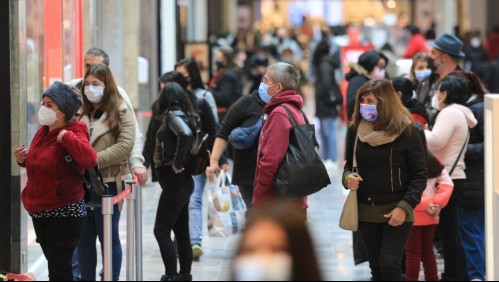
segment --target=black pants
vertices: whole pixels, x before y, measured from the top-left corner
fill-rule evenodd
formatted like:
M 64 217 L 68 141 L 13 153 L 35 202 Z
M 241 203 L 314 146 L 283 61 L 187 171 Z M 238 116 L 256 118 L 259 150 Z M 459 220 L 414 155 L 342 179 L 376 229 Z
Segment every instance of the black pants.
M 242 197 L 248 209 L 248 210 L 252 207 L 253 191 L 253 185 L 239 185 L 239 189 Z
M 79 240 L 83 225 L 84 218 L 49 218 L 45 219 L 33 219 L 33 223 L 37 239 L 35 240 L 40 244 L 44 254 L 48 262 L 49 277 L 50 281 L 73 281 L 72 268 L 72 257 Z
M 375 223 L 359 222 L 359 230 L 364 241 L 368 256 L 370 267 L 374 281 L 403 281 L 401 268 L 401 264 L 405 246 L 409 238 L 412 231 L 413 223 L 405 223 L 398 227 L 393 227 L 386 223 Z
M 185 274 L 190 274 L 192 262 L 192 249 L 189 232 L 189 213 L 188 208 L 191 195 L 194 189 L 194 182 L 191 175 L 184 172 L 178 175 L 174 173 L 170 167 L 157 169 L 159 182 L 163 190 L 159 202 L 154 230 L 154 234 L 158 242 L 161 254 L 165 267 L 165 274 L 169 275 L 177 273 L 177 252 L 174 244 L 171 238 L 171 232 L 174 232 L 177 243 L 178 253 L 178 257 L 180 264 L 180 273 Z
M 449 281 L 459 281 L 463 280 L 461 274 L 464 272 L 460 268 L 463 258 L 463 252 L 459 234 L 458 216 L 459 202 L 461 199 L 463 191 L 463 185 L 465 185 L 466 180 L 453 180 L 454 184 L 454 189 L 448 204 L 441 212 L 440 215 L 439 231 L 443 249 L 444 259 L 444 270 L 443 279 Z

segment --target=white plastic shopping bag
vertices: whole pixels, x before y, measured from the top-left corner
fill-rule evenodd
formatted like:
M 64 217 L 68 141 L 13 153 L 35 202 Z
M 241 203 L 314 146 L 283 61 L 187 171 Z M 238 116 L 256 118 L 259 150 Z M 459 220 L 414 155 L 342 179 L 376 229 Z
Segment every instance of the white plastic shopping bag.
M 245 225 L 247 208 L 243 200 L 240 192 L 237 186 L 230 185 L 230 178 L 226 173 L 221 172 L 216 181 L 217 185 L 209 191 L 208 218 L 208 228 L 209 236 L 214 237 L 226 237 L 237 233 L 243 229 Z

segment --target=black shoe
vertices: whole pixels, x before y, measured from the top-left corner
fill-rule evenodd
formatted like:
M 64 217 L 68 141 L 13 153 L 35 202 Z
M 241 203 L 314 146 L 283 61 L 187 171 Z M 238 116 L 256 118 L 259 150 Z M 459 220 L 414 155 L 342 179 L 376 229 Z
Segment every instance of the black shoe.
M 160 281 L 180 281 L 179 279 L 179 275 L 177 274 L 170 274 L 166 275 L 166 274 L 161 277 Z
M 192 275 L 190 274 L 179 274 L 178 277 L 179 279 L 176 281 L 192 281 Z

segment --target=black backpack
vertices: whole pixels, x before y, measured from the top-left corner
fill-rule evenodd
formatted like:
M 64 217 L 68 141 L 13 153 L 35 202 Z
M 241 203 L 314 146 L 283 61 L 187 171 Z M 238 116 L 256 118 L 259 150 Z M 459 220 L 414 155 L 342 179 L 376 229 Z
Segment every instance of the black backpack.
M 308 196 L 317 192 L 331 184 L 329 176 L 324 164 L 315 149 L 316 145 L 315 130 L 315 126 L 310 124 L 306 116 L 302 113 L 306 121 L 306 125 L 298 125 L 289 108 L 283 105 L 282 107 L 287 111 L 291 124 L 293 128 L 290 132 L 288 149 L 284 159 L 280 165 L 274 185 L 276 195 L 281 198 L 292 199 L 297 199 Z

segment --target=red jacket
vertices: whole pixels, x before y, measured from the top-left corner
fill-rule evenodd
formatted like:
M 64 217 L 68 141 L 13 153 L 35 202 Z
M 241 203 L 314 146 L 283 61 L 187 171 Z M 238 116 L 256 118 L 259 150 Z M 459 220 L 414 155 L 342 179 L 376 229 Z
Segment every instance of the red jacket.
M 26 168 L 28 180 L 26 186 L 21 195 L 24 206 L 29 213 L 47 211 L 62 207 L 75 202 L 82 200 L 84 196 L 83 182 L 71 166 L 65 159 L 66 151 L 69 153 L 80 167 L 82 171 L 94 167 L 97 162 L 97 154 L 89 142 L 89 133 L 86 124 L 76 120 L 64 128 L 68 131 L 63 137 L 62 143 L 57 143 L 57 137 L 62 129 L 57 129 L 50 132 L 47 126 L 42 126 L 36 134 L 29 149 L 25 163 L 23 164 Z
M 276 196 L 273 189 L 273 185 L 280 165 L 283 161 L 289 145 L 289 134 L 292 128 L 287 112 L 281 105 L 286 105 L 290 110 L 299 125 L 306 124 L 300 110 L 303 106 L 303 101 L 296 91 L 285 91 L 272 98 L 269 103 L 264 109 L 264 113 L 269 115 L 264 125 L 260 136 L 259 145 L 257 167 L 255 179 L 253 203 L 256 207 L 264 205 L 276 200 Z M 303 209 L 307 208 L 307 198 L 303 198 L 297 201 L 298 206 Z
M 434 215 L 430 215 L 426 210 L 431 204 L 438 204 L 442 209 L 446 207 L 450 199 L 454 186 L 453 182 L 448 173 L 447 170 L 444 169 L 439 177 L 427 180 L 427 187 L 423 193 L 420 204 L 417 205 L 414 211 L 415 219 L 414 226 L 425 226 L 439 224 L 439 217 Z
M 402 57 L 407 59 L 411 59 L 412 57 L 418 53 L 422 52 L 423 53 L 429 53 L 429 48 L 427 44 L 426 40 L 422 34 L 415 34 L 410 40 L 407 46 L 406 51 L 403 55 Z

